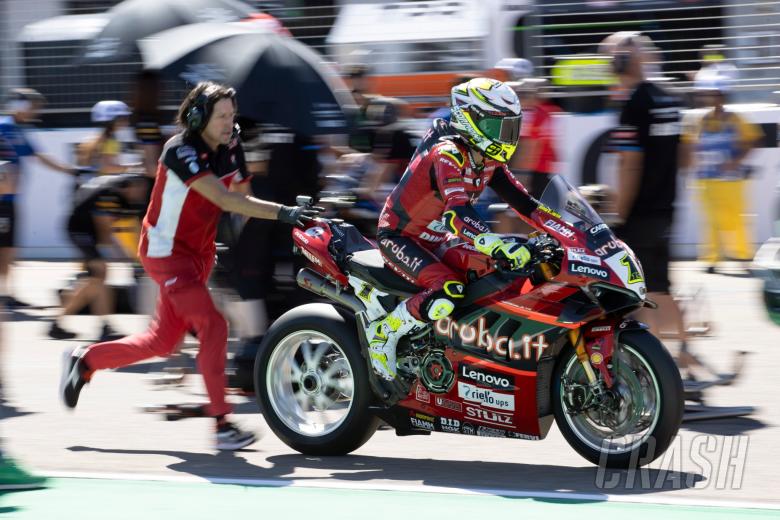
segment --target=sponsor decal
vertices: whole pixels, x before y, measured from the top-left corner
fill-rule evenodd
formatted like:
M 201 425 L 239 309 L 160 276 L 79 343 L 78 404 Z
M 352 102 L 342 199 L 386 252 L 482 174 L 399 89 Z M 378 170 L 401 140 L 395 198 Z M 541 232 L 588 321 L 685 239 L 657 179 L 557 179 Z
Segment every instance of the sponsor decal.
M 410 420 L 413 427 L 430 431 L 435 431 L 434 424 L 430 422 L 419 419 L 413 416 Z
M 599 327 L 595 327 L 591 328 L 591 332 L 608 332 L 613 328 L 610 326 L 597 326 Z
M 437 396 L 435 399 L 435 405 L 438 407 L 447 409 L 458 412 L 462 412 L 462 407 L 461 403 L 443 397 Z
M 320 259 L 318 258 L 313 254 L 307 250 L 305 249 L 301 249 L 302 254 L 310 261 L 315 264 L 322 267 L 322 263 Z
M 490 231 L 483 223 L 468 216 L 464 216 L 463 219 L 464 223 L 468 224 L 478 230 L 482 233 L 486 233 Z
M 487 387 L 500 390 L 514 390 L 513 377 L 509 375 L 505 375 L 490 371 L 483 368 L 461 363 L 459 373 L 460 379 L 466 379 Z
M 444 241 L 445 237 L 444 236 L 436 235 L 432 235 L 427 232 L 424 231 L 420 233 L 419 237 L 421 240 L 425 240 L 431 242 L 439 242 Z
M 599 352 L 595 352 L 591 354 L 590 359 L 591 363 L 595 365 L 598 365 L 602 363 L 603 359 L 603 355 Z
M 485 426 L 478 426 L 476 434 L 477 436 L 486 437 L 494 437 L 503 438 L 507 436 L 507 431 L 499 429 Z
M 538 208 L 538 210 L 553 216 L 560 219 L 561 215 L 557 212 L 555 211 L 551 208 L 541 203 L 539 203 L 537 210 Z
M 425 403 L 430 403 L 431 395 L 422 385 L 418 384 L 416 391 L 416 400 Z
M 507 437 L 512 438 L 528 440 L 540 440 L 540 437 L 536 435 L 530 435 L 511 431 L 507 431 Z
M 448 188 L 444 190 L 444 196 L 448 196 L 454 193 L 465 193 L 465 188 L 461 187 L 455 187 L 453 188 Z
M 446 183 L 450 183 L 450 184 L 454 183 L 458 183 L 462 182 L 462 179 L 458 178 L 448 178 L 447 180 L 446 178 Z
M 448 160 L 443 158 L 440 158 L 440 162 L 445 165 L 449 166 L 454 169 L 458 169 L 458 168 L 455 164 Z
M 501 426 L 512 426 L 512 421 L 513 415 L 511 414 L 498 412 L 491 410 L 486 410 L 466 405 L 466 411 L 467 417 L 471 418 L 476 421 Z
M 613 250 L 618 249 L 621 247 L 617 241 L 618 240 L 610 240 L 609 242 L 602 246 L 598 248 L 594 251 L 598 256 L 602 257 L 606 256 Z
M 460 433 L 460 421 L 456 419 L 453 419 L 441 417 L 439 418 L 440 426 L 442 432 L 456 433 Z
M 294 230 L 295 237 L 299 239 L 302 242 L 307 245 L 310 243 L 308 239 L 304 233 L 296 229 L 297 230 Z
M 587 254 L 584 249 L 580 248 L 572 248 L 567 251 L 568 260 L 592 265 L 601 266 L 602 262 L 599 257 Z
M 434 220 L 429 223 L 426 229 L 430 230 L 436 233 L 445 233 L 447 230 L 444 224 L 441 220 Z
M 576 263 L 569 263 L 569 272 L 572 274 L 588 276 L 597 278 L 605 280 L 609 280 L 609 274 L 607 270 L 594 267 L 587 265 L 580 264 Z
M 608 227 L 606 224 L 602 223 L 595 226 L 591 227 L 589 231 L 591 235 L 595 235 L 600 233 L 608 229 Z
M 473 425 L 469 423 L 464 423 L 461 429 L 461 433 L 468 435 L 476 435 L 476 427 Z
M 485 318 L 481 317 L 474 325 L 462 324 L 448 317 L 435 322 L 435 330 L 437 334 L 445 336 L 452 340 L 457 336 L 463 345 L 476 347 L 503 359 L 518 360 L 539 360 L 549 345 L 544 334 L 533 336 L 525 334 L 517 341 L 507 336 L 494 336 L 490 334 Z
M 462 398 L 466 401 L 474 402 L 486 407 L 509 411 L 515 411 L 515 401 L 513 395 L 499 393 L 489 389 L 480 388 L 467 383 L 458 382 L 458 396 Z
M 550 219 L 548 219 L 544 225 L 549 228 L 554 230 L 564 237 L 568 238 L 572 238 L 574 235 L 574 231 L 566 226 L 560 223 Z
M 416 257 L 404 253 L 407 244 L 400 246 L 396 244 L 390 239 L 385 238 L 381 242 L 382 245 L 386 247 L 395 259 L 402 263 L 412 271 L 416 271 L 422 264 L 423 260 Z

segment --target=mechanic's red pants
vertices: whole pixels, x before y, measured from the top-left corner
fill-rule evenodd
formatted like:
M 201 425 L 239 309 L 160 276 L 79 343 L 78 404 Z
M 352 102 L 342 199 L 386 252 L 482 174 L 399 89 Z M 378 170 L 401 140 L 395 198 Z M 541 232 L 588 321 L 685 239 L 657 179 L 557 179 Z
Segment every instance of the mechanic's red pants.
M 170 356 L 187 331 L 194 331 L 200 343 L 200 348 L 197 358 L 198 369 L 203 376 L 210 403 L 208 413 L 213 416 L 231 413 L 231 406 L 225 402 L 225 369 L 228 329 L 226 320 L 216 308 L 207 288 L 206 284 L 214 259 L 178 258 L 142 259 L 145 271 L 161 287 L 155 316 L 150 326 L 146 331 L 117 340 L 91 345 L 83 359 L 90 370 L 118 368 L 149 358 Z

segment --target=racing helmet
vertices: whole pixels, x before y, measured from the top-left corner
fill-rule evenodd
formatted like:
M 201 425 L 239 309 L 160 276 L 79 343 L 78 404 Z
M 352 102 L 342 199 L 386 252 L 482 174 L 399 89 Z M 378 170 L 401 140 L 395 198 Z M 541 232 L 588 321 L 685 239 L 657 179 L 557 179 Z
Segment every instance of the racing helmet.
M 452 88 L 450 105 L 451 111 L 451 127 L 472 147 L 478 150 L 491 159 L 504 163 L 508 162 L 516 150 L 522 118 L 520 102 L 514 90 L 502 82 L 488 78 L 475 78 Z

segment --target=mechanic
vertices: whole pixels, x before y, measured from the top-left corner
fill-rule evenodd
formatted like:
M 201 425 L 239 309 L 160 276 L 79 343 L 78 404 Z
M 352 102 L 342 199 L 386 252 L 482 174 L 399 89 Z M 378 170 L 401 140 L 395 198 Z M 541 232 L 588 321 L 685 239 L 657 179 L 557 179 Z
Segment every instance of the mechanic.
M 116 174 L 97 177 L 80 186 L 73 196 L 73 209 L 69 217 L 67 227 L 68 234 L 73 244 L 81 251 L 87 276 L 78 282 L 76 289 L 68 299 L 59 316 L 54 319 L 48 333 L 53 339 L 74 339 L 77 334 L 62 327 L 59 322 L 63 316 L 75 314 L 86 305 L 90 305 L 94 315 L 103 317 L 103 325 L 99 341 L 106 341 L 120 337 L 104 317 L 112 313 L 113 305 L 111 290 L 105 285 L 108 269 L 106 254 L 107 248 L 122 251 L 121 245 L 111 248 L 112 240 L 116 240 L 112 230 L 113 223 L 119 218 L 136 217 L 144 213 L 146 194 L 146 184 L 143 176 L 131 174 Z
M 396 344 L 402 336 L 431 322 L 447 317 L 466 294 L 462 277 L 440 261 L 433 253 L 449 233 L 474 245 L 479 252 L 508 262 L 514 268 L 522 268 L 531 257 L 527 246 L 494 235 L 472 206 L 488 185 L 516 211 L 530 219 L 539 205 L 507 169 L 506 165 L 517 147 L 522 116 L 520 103 L 514 91 L 502 82 L 486 78 L 476 78 L 451 89 L 451 122 L 436 119 L 416 151 L 400 182 L 386 200 L 378 225 L 378 244 L 386 263 L 394 272 L 423 289 L 418 294 L 402 302 L 388 315 L 369 324 L 367 332 L 372 367 L 386 381 L 396 377 Z
M 298 207 L 290 207 L 260 200 L 247 195 L 248 177 L 236 123 L 236 92 L 231 88 L 211 82 L 200 82 L 185 98 L 179 109 L 177 122 L 185 129 L 166 143 L 160 159 L 150 204 L 143 222 L 139 251 L 140 260 L 148 275 L 159 285 L 160 293 L 155 317 L 147 331 L 118 340 L 75 349 L 67 358 L 63 368 L 62 397 L 67 407 L 75 409 L 81 389 L 96 370 L 122 367 L 152 357 L 170 355 L 187 331 L 193 331 L 201 344 L 196 364 L 204 379 L 209 401 L 205 411 L 216 420 L 216 449 L 233 450 L 242 448 L 256 441 L 254 433 L 244 431 L 226 419 L 232 409 L 225 399 L 225 366 L 228 331 L 226 320 L 217 309 L 209 293 L 206 283 L 214 262 L 216 226 L 223 210 L 256 218 L 277 219 L 292 225 L 300 225 L 316 216 L 317 210 Z

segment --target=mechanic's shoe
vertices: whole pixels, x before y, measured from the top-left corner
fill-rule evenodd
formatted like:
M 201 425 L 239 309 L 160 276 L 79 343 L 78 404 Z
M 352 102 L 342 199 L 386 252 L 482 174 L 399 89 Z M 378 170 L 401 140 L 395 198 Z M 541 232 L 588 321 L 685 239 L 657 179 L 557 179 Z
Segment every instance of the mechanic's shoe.
M 33 489 L 45 487 L 47 482 L 47 478 L 39 476 L 33 475 L 17 465 L 13 459 L 4 456 L 0 460 L 0 491 L 12 490 Z
M 108 323 L 104 323 L 104 324 L 101 330 L 101 334 L 97 342 L 103 342 L 114 341 L 120 339 L 125 336 L 111 327 Z
M 251 432 L 242 430 L 232 423 L 227 422 L 218 427 L 216 434 L 216 450 L 239 450 L 256 442 L 257 436 Z
M 65 351 L 63 358 L 63 364 L 61 384 L 61 396 L 65 405 L 69 408 L 74 409 L 78 402 L 80 392 L 83 386 L 89 381 L 91 374 L 84 363 L 83 358 L 86 351 L 83 347 L 78 347 L 71 352 Z
M 63 340 L 68 340 L 73 339 L 77 337 L 76 333 L 69 331 L 63 328 L 55 321 L 54 321 L 49 329 L 48 334 L 52 339 Z
M 402 302 L 389 314 L 382 319 L 373 321 L 368 325 L 366 333 L 369 346 L 369 354 L 372 367 L 377 374 L 386 380 L 393 381 L 396 376 L 396 347 L 400 338 L 417 328 L 426 324 L 413 317 L 406 308 L 406 303 Z
M 27 308 L 31 307 L 31 304 L 21 301 L 12 296 L 3 296 L 3 302 L 6 307 L 13 309 Z

